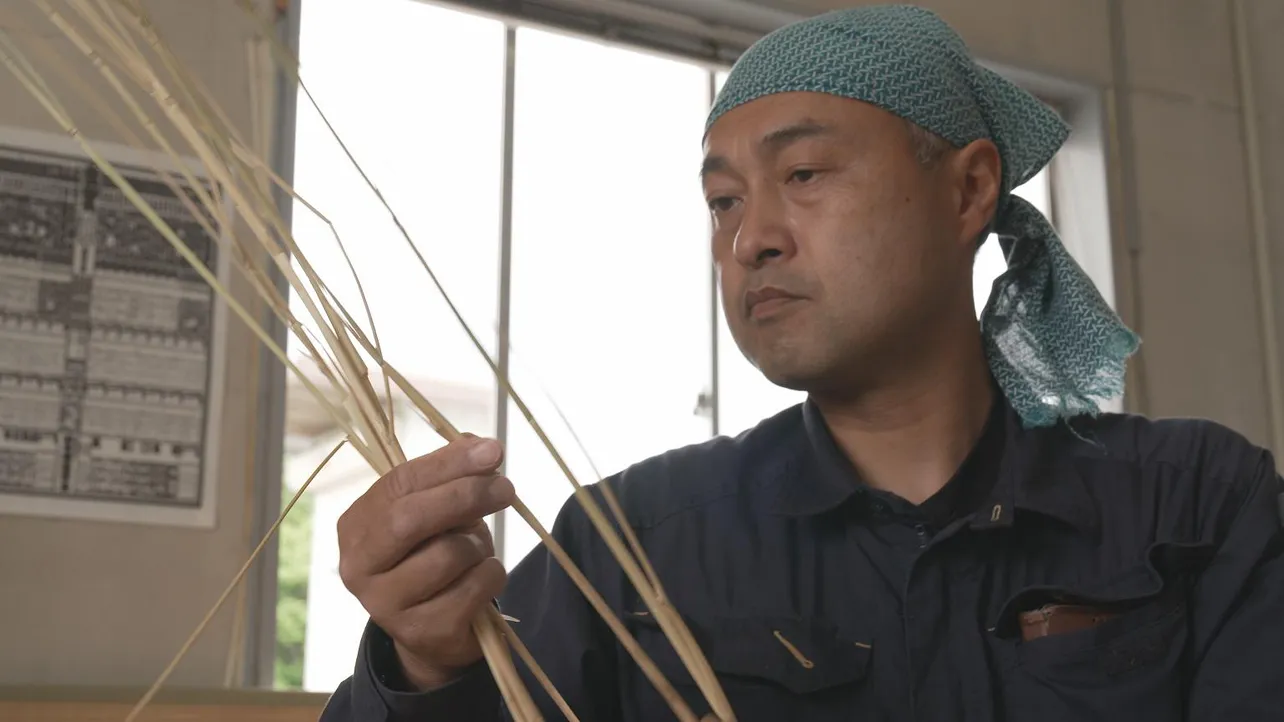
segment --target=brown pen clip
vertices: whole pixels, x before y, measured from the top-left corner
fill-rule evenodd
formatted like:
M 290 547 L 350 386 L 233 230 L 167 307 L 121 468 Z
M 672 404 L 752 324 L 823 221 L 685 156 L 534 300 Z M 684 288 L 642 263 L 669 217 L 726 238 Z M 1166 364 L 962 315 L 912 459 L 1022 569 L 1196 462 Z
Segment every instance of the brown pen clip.
M 1022 639 L 1026 641 L 1094 628 L 1119 615 L 1086 605 L 1060 604 L 1048 604 L 1036 610 L 1022 613 L 1019 617 Z

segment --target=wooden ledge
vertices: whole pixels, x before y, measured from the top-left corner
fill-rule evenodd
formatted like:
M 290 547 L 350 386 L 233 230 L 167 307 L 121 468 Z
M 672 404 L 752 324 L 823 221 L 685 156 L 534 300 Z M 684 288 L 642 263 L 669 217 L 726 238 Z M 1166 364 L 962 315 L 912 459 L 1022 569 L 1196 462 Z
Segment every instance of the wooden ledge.
M 141 716 L 139 722 L 293 722 L 316 722 L 330 695 L 325 694 L 249 689 L 221 689 L 174 688 L 162 690 Z M 0 686 L 0 720 L 19 722 L 121 722 L 145 690 L 141 688 L 118 687 L 46 686 Z

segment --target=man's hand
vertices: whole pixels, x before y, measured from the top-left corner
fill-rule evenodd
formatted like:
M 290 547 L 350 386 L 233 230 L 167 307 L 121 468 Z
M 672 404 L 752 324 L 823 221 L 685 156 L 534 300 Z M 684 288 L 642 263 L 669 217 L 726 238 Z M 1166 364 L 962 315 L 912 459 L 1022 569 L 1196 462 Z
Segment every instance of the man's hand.
M 509 507 L 515 495 L 511 482 L 495 474 L 503 455 L 497 441 L 467 436 L 425 456 L 406 462 L 379 480 L 344 513 L 337 524 L 340 555 L 339 572 L 344 583 L 368 611 L 373 621 L 392 638 L 407 681 L 424 691 L 454 680 L 460 671 L 480 659 L 481 651 L 470 625 L 480 610 L 498 596 L 506 581 L 505 569 L 493 555 L 493 542 L 483 517 Z

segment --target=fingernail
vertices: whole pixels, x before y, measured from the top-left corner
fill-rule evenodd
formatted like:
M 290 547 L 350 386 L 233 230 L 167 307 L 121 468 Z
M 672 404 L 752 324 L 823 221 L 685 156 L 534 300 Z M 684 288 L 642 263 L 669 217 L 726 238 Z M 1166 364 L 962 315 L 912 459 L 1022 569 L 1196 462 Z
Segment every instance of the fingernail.
M 473 533 L 468 533 L 464 535 L 474 544 L 484 557 L 489 555 L 489 551 L 481 537 L 477 534 Z
M 471 448 L 468 453 L 470 461 L 479 466 L 488 466 L 496 463 L 499 459 L 501 451 L 499 444 L 492 440 L 486 439 Z

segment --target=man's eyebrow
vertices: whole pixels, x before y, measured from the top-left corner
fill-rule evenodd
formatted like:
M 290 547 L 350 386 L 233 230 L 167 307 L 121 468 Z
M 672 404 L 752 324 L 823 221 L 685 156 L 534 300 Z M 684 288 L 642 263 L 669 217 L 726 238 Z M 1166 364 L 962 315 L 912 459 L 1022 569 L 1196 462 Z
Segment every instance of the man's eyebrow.
M 726 158 L 721 156 L 707 156 L 702 163 L 699 176 L 703 179 L 712 174 L 723 172 L 729 168 L 729 164 Z
M 770 152 L 778 152 L 785 147 L 797 141 L 818 136 L 828 135 L 832 133 L 832 129 L 814 121 L 806 120 L 799 123 L 780 128 L 767 133 L 759 142 L 760 147 Z
M 833 134 L 833 129 L 829 127 L 813 121 L 802 121 L 802 122 L 779 128 L 769 132 L 760 139 L 758 144 L 760 148 L 769 153 L 776 153 L 791 144 L 800 140 Z M 701 166 L 700 174 L 702 179 L 711 174 L 726 171 L 729 167 L 729 163 L 725 157 L 715 155 L 706 157 Z

